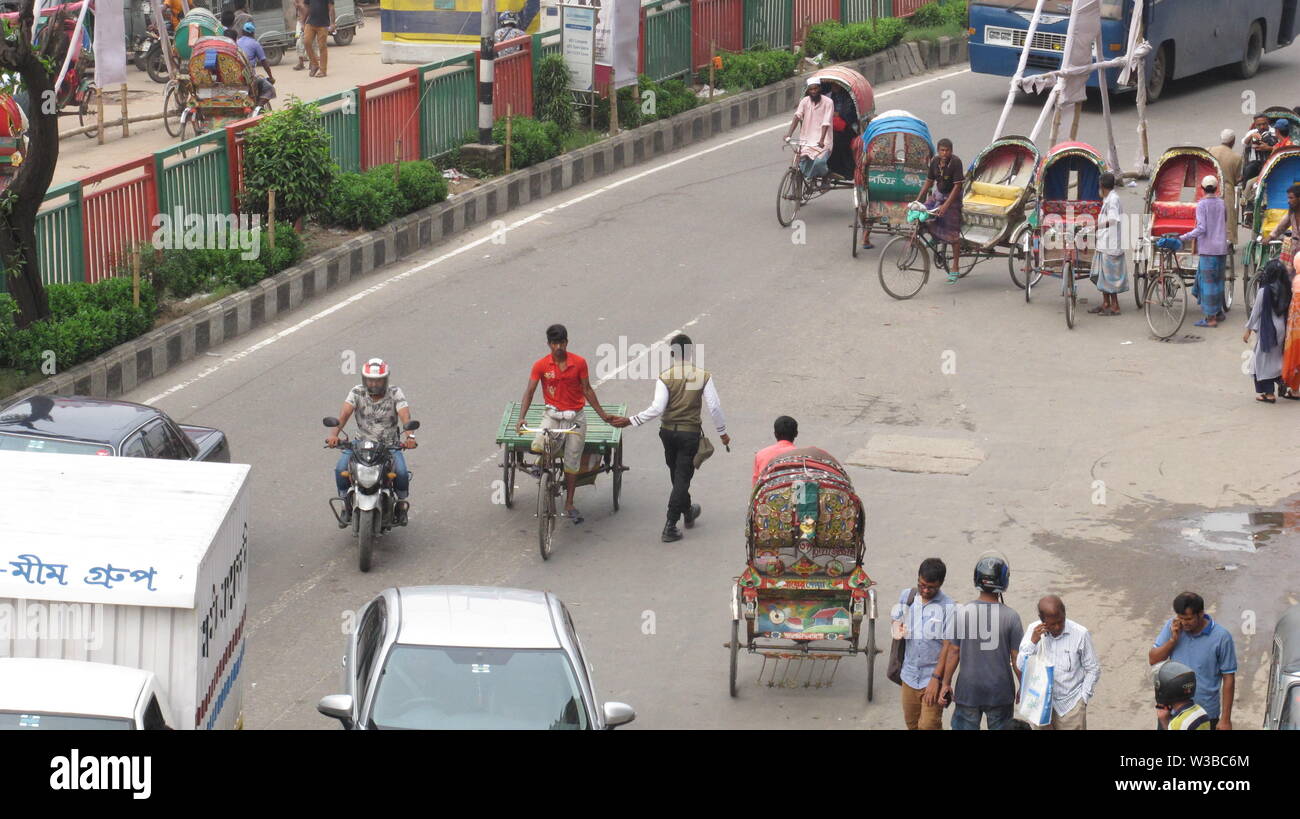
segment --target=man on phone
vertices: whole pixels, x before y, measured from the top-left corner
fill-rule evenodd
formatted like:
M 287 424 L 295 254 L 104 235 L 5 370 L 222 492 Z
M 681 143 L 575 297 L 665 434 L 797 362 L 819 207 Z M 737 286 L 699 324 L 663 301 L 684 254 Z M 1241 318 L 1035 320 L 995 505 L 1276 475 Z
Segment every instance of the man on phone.
M 1088 704 L 1093 698 L 1101 669 L 1088 629 L 1067 618 L 1065 604 L 1059 596 L 1049 594 L 1038 601 L 1038 619 L 1031 624 L 1020 644 L 1019 661 L 1021 673 L 1028 658 L 1041 652 L 1053 661 L 1052 710 L 1051 722 L 1042 728 L 1057 730 L 1086 730 L 1086 713 Z
M 1199 594 L 1188 591 L 1178 595 L 1173 602 L 1175 616 L 1166 622 L 1149 653 L 1149 663 L 1153 665 L 1172 659 L 1189 667 L 1195 672 L 1196 682 L 1195 702 L 1203 707 L 1209 717 L 1212 730 L 1231 730 L 1231 716 L 1237 667 L 1234 642 L 1228 630 L 1214 622 L 1213 618 L 1204 612 L 1204 601 Z

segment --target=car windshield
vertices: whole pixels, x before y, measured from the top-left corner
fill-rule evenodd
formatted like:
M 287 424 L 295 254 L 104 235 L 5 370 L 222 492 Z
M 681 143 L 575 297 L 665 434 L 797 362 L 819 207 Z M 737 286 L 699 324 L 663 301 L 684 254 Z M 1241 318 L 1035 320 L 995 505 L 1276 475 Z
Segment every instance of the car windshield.
M 26 729 L 91 731 L 96 730 L 133 730 L 132 720 L 127 719 L 77 715 L 7 712 L 0 712 L 0 730 Z
M 971 5 L 981 5 L 1018 10 L 1032 14 L 1036 6 L 1036 0 L 972 0 Z M 1119 20 L 1123 19 L 1124 0 L 1101 0 L 1101 13 L 1103 18 Z M 1048 0 L 1044 4 L 1044 14 L 1069 14 L 1071 10 L 1072 0 Z
M 111 448 L 102 444 L 58 439 L 13 435 L 0 433 L 0 451 L 20 451 L 54 453 L 59 454 L 112 455 Z
M 400 645 L 394 645 L 385 662 L 374 700 L 370 721 L 379 729 L 487 729 L 580 730 L 588 728 L 588 718 L 577 681 L 567 655 L 561 650 L 491 649 Z

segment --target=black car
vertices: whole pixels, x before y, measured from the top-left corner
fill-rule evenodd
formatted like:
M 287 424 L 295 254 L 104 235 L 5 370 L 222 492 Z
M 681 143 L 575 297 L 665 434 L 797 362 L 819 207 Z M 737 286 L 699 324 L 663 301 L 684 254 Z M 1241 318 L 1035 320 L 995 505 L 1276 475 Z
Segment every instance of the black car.
M 213 428 L 177 424 L 157 408 L 128 402 L 81 397 L 37 396 L 0 408 L 0 450 L 156 458 L 182 460 L 230 462 L 230 454 L 225 434 Z

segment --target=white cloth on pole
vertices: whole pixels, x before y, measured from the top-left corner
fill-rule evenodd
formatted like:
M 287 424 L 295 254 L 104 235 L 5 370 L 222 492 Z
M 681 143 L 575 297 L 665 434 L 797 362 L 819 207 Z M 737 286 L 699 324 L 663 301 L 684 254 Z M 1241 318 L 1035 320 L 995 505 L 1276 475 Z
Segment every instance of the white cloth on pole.
M 1058 106 L 1065 107 L 1086 101 L 1086 89 L 1093 61 L 1094 44 L 1101 36 L 1100 0 L 1074 0 L 1062 66 L 1064 89 L 1058 101 Z
M 96 12 L 93 39 L 93 47 L 95 58 L 95 83 L 100 89 L 127 83 L 126 74 L 125 22 L 123 7 L 123 0 L 95 0 Z

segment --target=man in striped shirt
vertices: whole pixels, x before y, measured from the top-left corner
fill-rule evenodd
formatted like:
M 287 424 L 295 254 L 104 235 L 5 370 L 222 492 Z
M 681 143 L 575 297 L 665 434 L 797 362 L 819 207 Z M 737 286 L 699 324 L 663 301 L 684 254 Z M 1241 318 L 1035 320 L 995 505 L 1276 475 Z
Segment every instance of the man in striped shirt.
M 1052 720 L 1045 728 L 1060 730 L 1086 730 L 1086 706 L 1092 700 L 1101 669 L 1088 629 L 1066 618 L 1065 605 L 1059 596 L 1049 594 L 1038 602 L 1039 619 L 1028 626 L 1019 647 L 1018 666 L 1022 674 L 1028 657 L 1043 652 L 1054 664 L 1052 692 Z

